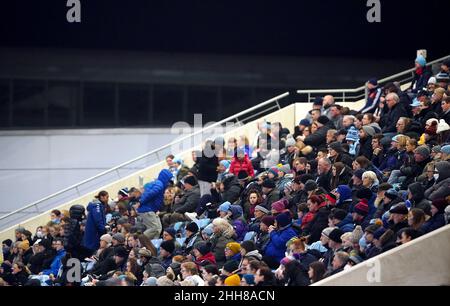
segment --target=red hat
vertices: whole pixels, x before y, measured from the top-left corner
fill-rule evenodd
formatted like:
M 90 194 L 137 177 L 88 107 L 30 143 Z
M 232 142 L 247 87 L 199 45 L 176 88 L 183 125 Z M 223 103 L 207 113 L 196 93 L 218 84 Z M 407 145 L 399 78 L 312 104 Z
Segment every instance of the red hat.
M 368 205 L 368 201 L 365 199 L 361 199 L 359 203 L 354 207 L 354 212 L 355 212 L 363 216 L 367 216 L 369 209 Z
M 273 203 L 272 202 L 271 209 L 277 211 L 275 212 L 280 213 L 284 211 L 286 207 L 285 206 L 285 200 L 281 200 L 277 201 Z
M 432 135 L 436 135 L 437 131 L 437 122 L 435 121 L 433 121 L 429 127 L 425 129 L 425 134 Z
M 331 193 L 327 193 L 325 197 L 328 202 L 332 205 L 335 205 L 337 201 L 337 199 L 335 195 Z

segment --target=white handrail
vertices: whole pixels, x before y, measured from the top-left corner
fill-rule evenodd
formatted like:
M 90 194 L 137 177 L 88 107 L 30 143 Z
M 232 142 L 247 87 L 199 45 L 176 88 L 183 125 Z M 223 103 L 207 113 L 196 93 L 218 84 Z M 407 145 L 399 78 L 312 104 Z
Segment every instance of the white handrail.
M 112 172 L 116 171 L 123 167 L 163 150 L 203 132 L 210 129 L 231 121 L 240 117 L 255 110 L 265 106 L 273 102 L 277 102 L 281 99 L 289 95 L 289 91 L 284 93 L 270 99 L 260 103 L 250 108 L 228 117 L 220 121 L 208 126 L 201 129 L 181 138 L 173 141 L 163 146 L 141 155 L 135 158 L 89 178 L 68 187 L 32 203 L 23 207 L 13 211 L 0 217 L 0 220 L 2 220 L 31 208 L 45 201 L 62 194 L 68 191 L 75 189 L 80 186 Z
M 365 90 L 366 86 L 364 85 L 359 87 L 350 89 L 317 89 L 301 90 L 297 90 L 297 93 L 302 94 L 326 93 L 353 93 Z M 384 83 L 395 79 L 406 74 L 411 73 L 416 69 L 412 68 L 382 79 L 377 82 L 381 83 Z M 426 64 L 429 66 L 443 61 L 446 59 L 450 58 L 450 54 L 446 56 L 442 57 Z

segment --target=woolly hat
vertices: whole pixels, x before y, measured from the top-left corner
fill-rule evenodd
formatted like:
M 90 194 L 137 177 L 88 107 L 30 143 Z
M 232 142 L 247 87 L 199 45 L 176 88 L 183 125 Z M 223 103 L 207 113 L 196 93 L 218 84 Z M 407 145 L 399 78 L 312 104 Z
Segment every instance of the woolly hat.
M 422 55 L 418 55 L 415 60 L 415 62 L 416 62 L 422 67 L 426 66 L 426 60 Z
M 395 189 L 391 188 L 392 189 L 387 190 L 384 195 L 388 198 L 392 200 L 396 199 L 398 197 L 398 193 Z
M 330 233 L 328 237 L 329 237 L 329 239 L 337 243 L 342 243 L 341 237 L 344 233 L 341 229 L 337 228 L 334 228 Z
M 250 240 L 247 240 L 242 242 L 241 243 L 240 245 L 242 250 L 243 248 L 247 253 L 252 251 L 256 250 L 256 246 L 254 241 Z
M 368 201 L 365 199 L 361 199 L 359 203 L 354 207 L 354 212 L 357 213 L 362 216 L 367 216 L 369 209 L 368 205 Z
M 239 263 L 235 260 L 230 260 L 226 262 L 223 267 L 223 270 L 230 273 L 234 273 L 239 267 Z
M 380 226 L 375 224 L 372 224 L 370 225 L 365 228 L 365 232 L 372 234 L 373 234 L 377 231 L 376 230 L 380 228 Z
M 418 147 L 414 150 L 414 152 L 419 154 L 423 156 L 424 158 L 428 158 L 430 155 L 430 150 L 427 145 L 423 145 Z
M 283 165 L 279 167 L 278 166 L 278 170 L 286 174 L 291 172 L 291 168 L 289 164 L 285 164 Z
M 101 236 L 100 239 L 101 241 L 105 241 L 108 245 L 110 245 L 112 241 L 112 239 L 111 235 L 107 234 L 105 234 Z
M 378 228 L 373 234 L 374 238 L 375 239 L 379 240 L 382 235 L 386 232 L 386 229 L 383 227 Z
M 445 131 L 450 130 L 450 126 L 446 123 L 444 119 L 440 119 L 436 132 L 436 133 L 440 133 Z
M 355 142 L 359 140 L 359 136 L 358 132 L 354 126 L 351 126 L 348 130 L 346 137 L 346 140 L 349 141 L 353 141 Z
M 374 136 L 375 134 L 375 129 L 373 127 L 366 125 L 361 128 L 364 130 L 364 131 L 366 135 L 370 136 Z
M 113 239 L 117 241 L 121 244 L 125 243 L 125 236 L 121 233 L 117 233 L 113 235 L 112 238 Z
M 334 142 L 333 142 L 329 144 L 329 148 L 339 153 L 342 153 L 343 152 L 342 143 L 337 141 L 336 141 Z
M 261 223 L 262 223 L 269 227 L 269 226 L 274 225 L 275 217 L 273 216 L 265 216 L 261 219 Z
M 151 251 L 147 249 L 145 247 L 140 249 L 139 248 L 138 255 L 140 255 L 144 257 L 151 258 L 152 256 Z
M 122 197 L 127 197 L 129 196 L 129 192 L 128 188 L 123 188 L 119 190 L 118 194 L 124 196 Z
M 245 279 L 247 284 L 250 285 L 254 285 L 255 283 L 254 279 L 254 275 L 252 274 L 245 274 L 241 276 L 243 277 L 241 278 Z
M 173 227 L 169 227 L 165 229 L 164 228 L 164 232 L 167 232 L 171 237 L 176 238 L 176 232 L 174 228 Z
M 197 184 L 197 179 L 193 176 L 189 176 L 185 177 L 182 181 L 183 181 L 183 185 L 187 183 L 188 184 L 193 185 L 191 186 L 196 186 Z
M 272 173 L 276 179 L 277 176 L 278 178 L 279 173 L 279 169 L 275 167 L 273 167 L 269 169 L 268 172 L 268 173 Z
M 333 193 L 329 193 L 325 195 L 326 200 L 329 204 L 334 205 L 335 205 L 337 201 L 337 198 Z
M 312 191 L 318 188 L 318 186 L 316 182 L 312 180 L 308 180 L 305 184 L 305 188 L 304 186 L 305 191 Z
M 361 238 L 362 238 L 364 234 L 361 226 L 359 225 L 357 225 L 353 231 L 352 234 L 352 242 L 354 243 L 358 243 Z
M 222 203 L 217 210 L 219 212 L 228 212 L 231 206 L 231 203 L 227 201 L 223 203 Z
M 286 147 L 293 146 L 297 145 L 296 144 L 296 141 L 292 138 L 288 138 L 286 141 Z
M 194 222 L 189 223 L 186 227 L 186 230 L 191 232 L 194 233 L 198 232 L 199 228 L 197 224 Z
M 436 199 L 432 201 L 432 206 L 434 206 L 437 210 L 438 208 L 438 213 L 444 213 L 445 208 L 449 205 L 448 204 L 447 200 L 440 198 L 442 199 Z
M 404 203 L 399 203 L 399 204 L 392 207 L 391 208 L 389 211 L 391 213 L 406 215 L 408 214 L 408 209 Z
M 230 250 L 233 254 L 236 254 L 240 252 L 240 248 L 241 248 L 240 244 L 236 242 L 230 242 L 226 244 L 226 248 Z
M 432 147 L 431 152 L 434 153 L 440 153 L 441 151 L 441 147 L 440 145 L 436 145 Z
M 262 184 L 262 187 L 268 188 L 272 189 L 276 187 L 275 182 L 271 179 L 265 179 Z
M 280 264 L 285 266 L 294 259 L 291 258 L 289 257 L 284 257 L 280 262 Z
M 281 200 L 274 202 L 271 205 L 271 209 L 275 211 L 276 213 L 280 213 L 284 211 L 286 207 L 285 206 L 285 200 L 281 199 Z
M 261 205 L 256 205 L 255 208 L 255 210 L 258 210 L 266 214 L 268 214 L 271 212 L 263 206 Z
M 193 249 L 197 249 L 203 256 L 211 251 L 211 245 L 205 241 L 200 241 L 196 243 L 195 244 L 193 248 Z
M 321 233 L 321 235 L 325 236 L 325 237 L 329 238 L 330 233 L 337 227 L 328 227 L 324 229 L 323 229 Z
M 229 168 L 231 164 L 229 160 L 221 160 L 220 162 L 220 166 L 221 165 L 227 169 Z
M 330 120 L 327 116 L 323 115 L 321 115 L 317 120 L 317 122 L 323 125 L 326 125 Z
M 174 286 L 174 282 L 166 276 L 162 276 L 158 278 L 156 283 L 158 287 L 159 286 Z
M 309 120 L 307 119 L 302 119 L 301 121 L 300 119 L 299 125 L 308 126 L 311 124 Z
M 425 129 L 424 133 L 433 136 L 431 135 L 436 135 L 437 133 L 437 121 L 432 121 L 432 123 L 426 128 Z
M 225 286 L 240 286 L 240 278 L 237 274 L 233 274 L 233 275 L 227 277 L 224 282 Z
M 441 152 L 445 154 L 450 154 L 450 145 L 445 145 L 441 147 Z
M 164 249 L 165 250 L 169 253 L 172 254 L 174 252 L 175 248 L 175 244 L 173 240 L 169 240 L 167 241 L 163 241 L 160 246 L 160 249 Z
M 287 214 L 289 213 L 280 213 L 275 219 L 277 223 L 278 227 L 285 227 L 291 224 L 291 219 L 290 215 Z

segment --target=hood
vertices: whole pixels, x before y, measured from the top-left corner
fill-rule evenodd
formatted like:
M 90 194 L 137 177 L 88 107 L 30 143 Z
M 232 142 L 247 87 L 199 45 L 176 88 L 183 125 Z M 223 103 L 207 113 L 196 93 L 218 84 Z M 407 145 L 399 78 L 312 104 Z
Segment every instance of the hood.
M 336 225 L 339 227 L 341 227 L 347 224 L 353 224 L 353 218 L 351 214 L 347 214 L 347 216 L 343 219 L 345 220 L 343 220 Z
M 339 185 L 337 188 L 337 190 L 340 196 L 339 195 L 339 200 L 337 204 L 338 205 L 342 204 L 345 201 L 349 199 L 352 199 L 352 190 L 346 185 Z
M 437 165 L 435 166 L 439 173 L 439 177 L 437 181 L 435 182 L 437 183 L 450 177 L 450 163 L 446 161 L 441 161 L 435 164 Z
M 259 260 L 263 259 L 262 258 L 262 255 L 260 254 L 258 250 L 254 250 L 252 251 L 251 251 L 247 253 L 246 253 L 244 257 L 253 257 L 258 259 Z
M 239 205 L 232 205 L 230 206 L 230 210 L 232 213 L 232 218 L 234 219 L 238 218 L 243 215 L 243 210 L 241 206 Z
M 168 169 L 164 169 L 159 173 L 158 180 L 162 182 L 164 186 L 167 186 L 169 182 L 169 181 L 173 179 L 173 175 Z
M 237 177 L 231 174 L 227 175 L 226 175 L 224 179 L 223 178 L 222 182 L 224 186 L 224 189 L 227 190 L 233 185 L 239 185 L 239 181 L 238 181 Z
M 416 182 L 409 185 L 408 188 L 411 193 L 413 197 L 412 200 L 417 202 L 423 199 L 424 197 L 425 189 L 421 183 L 417 182 Z

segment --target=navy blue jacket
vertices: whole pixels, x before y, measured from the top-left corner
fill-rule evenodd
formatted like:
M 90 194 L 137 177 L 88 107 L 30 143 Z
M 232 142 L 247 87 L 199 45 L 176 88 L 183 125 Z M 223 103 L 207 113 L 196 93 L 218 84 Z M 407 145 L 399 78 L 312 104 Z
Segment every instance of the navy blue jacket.
M 87 220 L 82 244 L 88 249 L 93 251 L 99 249 L 99 242 L 101 235 L 105 234 L 106 232 L 105 228 L 106 224 L 106 216 L 105 205 L 98 200 L 95 200 L 87 205 Z

